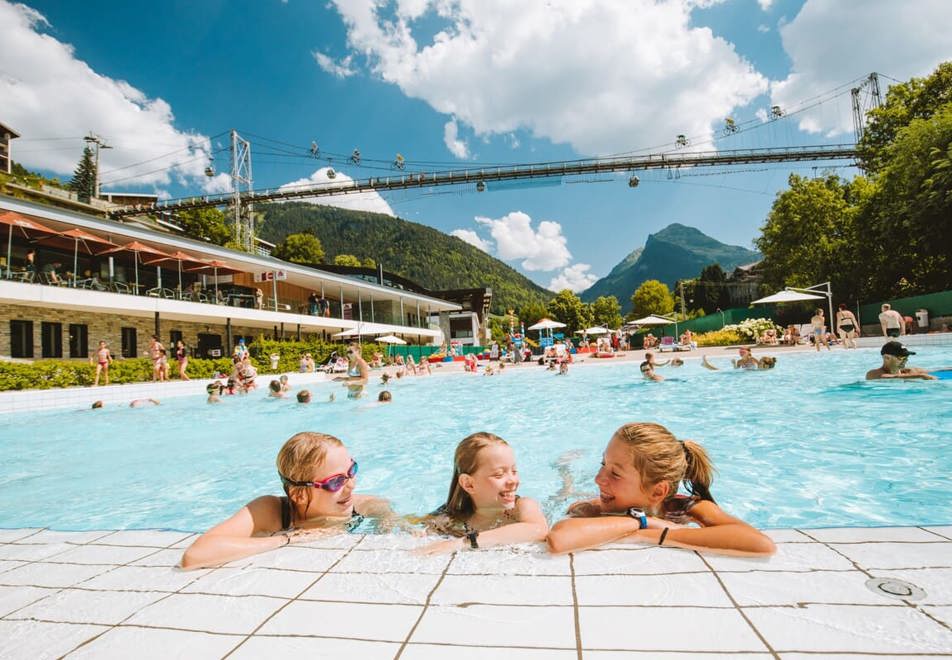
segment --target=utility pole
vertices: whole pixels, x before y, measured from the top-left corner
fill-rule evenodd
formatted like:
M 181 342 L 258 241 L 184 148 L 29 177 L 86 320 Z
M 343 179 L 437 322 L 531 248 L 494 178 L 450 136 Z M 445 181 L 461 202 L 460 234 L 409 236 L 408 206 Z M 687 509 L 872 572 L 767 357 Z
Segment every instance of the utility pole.
M 255 248 L 253 211 L 251 202 L 242 205 L 242 184 L 247 194 L 252 191 L 253 185 L 250 142 L 241 138 L 234 128 L 231 132 L 231 152 L 232 170 L 231 174 L 233 191 L 234 223 L 234 233 L 235 241 L 245 252 L 254 253 Z
M 881 107 L 882 101 L 878 77 L 877 73 L 873 72 L 861 83 L 856 87 L 851 89 L 852 109 L 855 139 L 858 144 L 862 140 L 865 128 L 865 118 L 866 114 L 870 109 Z M 868 87 L 870 92 L 868 107 L 863 105 L 860 96 L 863 90 Z
M 95 144 L 95 182 L 94 197 L 98 199 L 100 196 L 100 178 L 99 174 L 100 152 L 101 149 L 111 149 L 112 147 L 106 144 L 102 138 L 90 132 L 83 140 L 88 144 Z

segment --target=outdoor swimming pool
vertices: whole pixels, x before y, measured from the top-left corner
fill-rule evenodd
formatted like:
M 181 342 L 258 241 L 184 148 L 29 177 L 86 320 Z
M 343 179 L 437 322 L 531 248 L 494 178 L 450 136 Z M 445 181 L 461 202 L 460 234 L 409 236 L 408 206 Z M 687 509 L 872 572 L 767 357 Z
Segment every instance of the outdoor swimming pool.
M 539 499 L 550 517 L 558 518 L 567 503 L 554 497 L 563 483 L 555 462 L 566 460 L 579 495 L 593 493 L 600 454 L 615 428 L 628 421 L 658 421 L 682 437 L 699 440 L 708 448 L 719 471 L 712 492 L 725 509 L 760 527 L 802 527 L 948 524 L 952 519 L 952 495 L 947 482 L 952 469 L 952 381 L 864 382 L 865 371 L 878 364 L 878 351 L 864 350 L 780 355 L 778 367 L 770 372 L 706 371 L 693 359 L 680 369 L 662 368 L 666 383 L 643 382 L 633 363 L 574 367 L 565 378 L 532 365 L 505 372 L 502 376 L 443 375 L 405 379 L 393 384 L 394 403 L 384 406 L 374 405 L 379 384 L 361 401 L 347 401 L 338 383 L 309 386 L 318 401 L 337 391 L 338 401 L 300 406 L 292 400 L 269 400 L 261 390 L 247 397 L 228 397 L 218 406 L 207 406 L 202 395 L 167 400 L 158 408 L 85 410 L 13 414 L 0 418 L 0 527 L 47 527 L 64 530 L 150 528 L 201 530 L 222 519 L 256 494 L 281 492 L 273 464 L 278 449 L 289 436 L 300 430 L 322 430 L 342 438 L 360 463 L 359 491 L 388 496 L 400 513 L 422 513 L 436 508 L 446 495 L 455 444 L 470 432 L 489 429 L 514 445 L 522 477 L 521 494 Z M 926 367 L 952 366 L 952 347 L 921 347 L 914 364 Z M 727 367 L 727 352 L 714 363 Z

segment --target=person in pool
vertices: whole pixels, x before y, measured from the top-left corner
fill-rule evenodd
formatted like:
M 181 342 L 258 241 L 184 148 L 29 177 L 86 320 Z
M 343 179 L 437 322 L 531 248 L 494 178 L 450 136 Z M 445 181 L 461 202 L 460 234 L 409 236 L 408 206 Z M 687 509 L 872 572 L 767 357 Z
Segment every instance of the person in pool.
M 641 363 L 639 367 L 644 379 L 659 382 L 663 381 L 665 378 L 659 375 L 655 372 L 655 368 L 663 365 L 656 363 L 653 352 L 645 352 L 645 360 Z
M 348 369 L 347 374 L 345 378 L 338 378 L 334 380 L 343 380 L 343 385 L 348 388 L 348 398 L 359 398 L 363 395 L 365 387 L 370 377 L 370 370 L 369 366 L 362 356 L 359 344 L 355 342 L 350 344 L 347 351 Z
M 205 532 L 185 550 L 180 565 L 185 570 L 214 566 L 295 543 L 306 542 L 318 537 L 348 531 L 356 527 L 366 516 L 388 521 L 393 518 L 389 503 L 379 497 L 355 494 L 358 466 L 342 442 L 334 436 L 316 432 L 302 432 L 294 435 L 282 446 L 277 457 L 278 474 L 284 489 L 285 496 L 265 495 L 252 500 L 228 519 Z
M 550 531 L 547 540 L 551 553 L 562 553 L 597 547 L 612 542 L 644 543 L 718 552 L 725 554 L 756 556 L 772 555 L 776 549 L 772 540 L 748 524 L 724 512 L 716 503 L 710 491 L 714 470 L 707 453 L 699 444 L 689 440 L 679 440 L 663 426 L 653 423 L 628 423 L 614 433 L 605 450 L 595 481 L 599 489 L 599 498 L 577 502 L 568 508 L 569 518 L 559 521 Z M 692 495 L 682 495 L 677 492 L 683 483 Z
M 536 500 L 516 495 L 520 482 L 513 450 L 502 437 L 486 432 L 477 432 L 463 439 L 456 448 L 454 459 L 454 470 L 446 502 L 423 521 L 429 530 L 458 537 L 448 540 L 442 540 L 420 548 L 420 554 L 437 554 L 470 548 L 474 549 L 544 540 L 548 529 L 546 520 Z
M 909 356 L 917 353 L 908 350 L 902 343 L 893 340 L 885 343 L 881 349 L 882 365 L 878 368 L 867 371 L 866 380 L 883 379 L 908 379 L 937 380 L 936 376 L 920 368 L 911 368 L 906 366 Z M 940 369 L 934 371 L 950 371 L 952 367 Z

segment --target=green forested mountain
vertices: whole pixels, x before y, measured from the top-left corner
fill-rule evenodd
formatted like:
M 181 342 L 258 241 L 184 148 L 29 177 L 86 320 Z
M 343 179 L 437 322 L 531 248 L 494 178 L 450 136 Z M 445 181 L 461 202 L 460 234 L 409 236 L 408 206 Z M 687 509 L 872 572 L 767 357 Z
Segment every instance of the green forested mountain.
M 717 263 L 727 272 L 738 266 L 757 261 L 761 254 L 741 247 L 723 244 L 692 227 L 674 223 L 654 234 L 650 234 L 644 247 L 636 249 L 612 269 L 610 273 L 581 294 L 583 301 L 592 301 L 600 296 L 615 295 L 622 305 L 623 311 L 631 310 L 631 296 L 641 283 L 650 279 L 656 279 L 673 288 L 677 280 L 696 277 L 704 266 Z
M 509 308 L 521 308 L 529 302 L 546 303 L 554 295 L 504 263 L 461 240 L 426 226 L 385 215 L 298 202 L 257 206 L 255 210 L 264 214 L 257 234 L 265 240 L 280 244 L 288 234 L 310 232 L 317 236 L 323 245 L 326 263 L 333 263 L 335 257 L 342 254 L 354 255 L 362 260 L 369 258 L 382 265 L 385 270 L 403 276 L 432 290 L 489 286 L 493 291 L 493 312 L 502 313 Z

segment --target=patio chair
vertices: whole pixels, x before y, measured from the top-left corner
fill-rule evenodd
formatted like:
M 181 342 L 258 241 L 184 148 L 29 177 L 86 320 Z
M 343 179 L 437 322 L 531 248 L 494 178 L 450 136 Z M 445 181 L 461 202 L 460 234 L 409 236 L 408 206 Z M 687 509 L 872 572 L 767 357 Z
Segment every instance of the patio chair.
M 666 350 L 679 351 L 691 350 L 691 346 L 684 346 L 675 342 L 675 338 L 670 336 L 663 336 L 657 349 L 660 353 Z
M 119 281 L 110 283 L 109 288 L 116 293 L 127 294 L 131 293 L 131 288 L 125 283 Z

